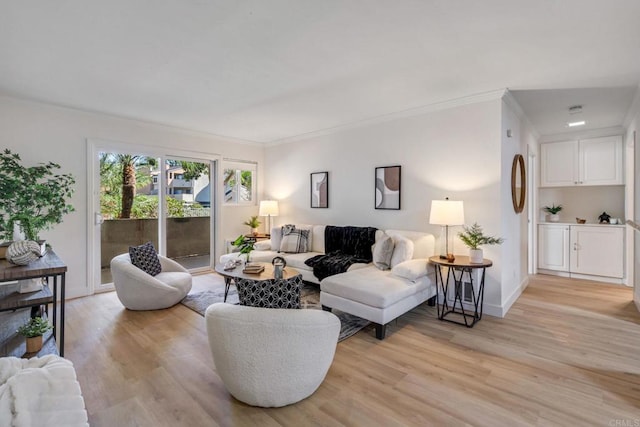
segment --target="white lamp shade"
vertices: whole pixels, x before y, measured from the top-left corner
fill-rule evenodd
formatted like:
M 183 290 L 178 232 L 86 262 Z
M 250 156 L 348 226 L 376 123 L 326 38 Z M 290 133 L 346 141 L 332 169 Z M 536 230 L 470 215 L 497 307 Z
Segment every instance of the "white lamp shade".
M 441 225 L 447 225 L 451 226 L 456 225 L 464 225 L 464 210 L 462 201 L 442 200 L 432 200 L 431 204 L 430 219 L 430 224 Z
M 278 216 L 279 213 L 278 202 L 274 200 L 264 200 L 260 202 L 259 211 L 259 216 Z

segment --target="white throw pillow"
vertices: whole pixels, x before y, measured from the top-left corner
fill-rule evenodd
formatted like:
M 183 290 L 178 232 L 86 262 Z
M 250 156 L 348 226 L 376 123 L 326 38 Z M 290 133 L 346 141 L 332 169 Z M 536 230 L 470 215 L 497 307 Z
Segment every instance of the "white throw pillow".
M 254 248 L 255 250 L 266 251 L 270 250 L 272 247 L 272 242 L 269 240 L 262 240 L 264 241 L 259 241 L 254 244 Z
M 405 237 L 398 235 L 393 237 L 395 245 L 392 257 L 391 258 L 391 269 L 402 262 L 407 261 L 412 259 L 414 250 L 414 246 L 413 241 Z
M 385 234 L 385 235 L 378 240 L 372 247 L 372 253 L 373 263 L 378 269 L 383 270 L 387 270 L 391 268 L 391 258 L 393 254 L 394 248 L 394 243 L 392 238 Z
M 422 277 L 428 275 L 427 264 L 428 264 L 426 259 L 410 259 L 412 260 L 405 261 L 398 264 L 392 268 L 392 274 L 406 279 L 413 282 Z

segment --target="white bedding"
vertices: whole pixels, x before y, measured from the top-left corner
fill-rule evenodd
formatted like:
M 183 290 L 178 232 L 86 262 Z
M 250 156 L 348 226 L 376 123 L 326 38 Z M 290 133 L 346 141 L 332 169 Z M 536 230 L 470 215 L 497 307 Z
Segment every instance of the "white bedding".
M 41 426 L 89 426 L 83 398 L 73 365 L 69 360 L 53 355 L 49 355 L 40 358 L 20 359 L 13 357 L 0 358 L 0 426 L 30 427 Z

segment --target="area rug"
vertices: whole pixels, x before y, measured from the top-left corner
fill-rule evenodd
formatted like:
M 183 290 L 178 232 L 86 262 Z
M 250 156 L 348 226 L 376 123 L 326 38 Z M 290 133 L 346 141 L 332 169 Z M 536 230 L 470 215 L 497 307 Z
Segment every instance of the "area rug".
M 212 304 L 218 302 L 223 302 L 224 298 L 224 290 L 208 290 L 187 295 L 180 303 L 203 316 L 207 308 Z M 341 341 L 353 335 L 368 325 L 369 321 L 347 313 L 336 310 L 332 312 L 341 320 L 341 328 L 338 341 Z M 301 289 L 301 305 L 303 309 L 321 309 L 319 289 L 312 285 L 304 285 Z M 227 299 L 227 303 L 235 304 L 239 303 L 238 295 L 236 290 L 233 286 L 229 291 Z

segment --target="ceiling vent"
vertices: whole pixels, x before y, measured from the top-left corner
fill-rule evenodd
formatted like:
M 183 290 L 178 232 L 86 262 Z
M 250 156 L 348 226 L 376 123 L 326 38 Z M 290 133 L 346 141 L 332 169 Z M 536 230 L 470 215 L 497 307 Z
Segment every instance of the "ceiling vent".
M 569 107 L 569 114 L 573 115 L 574 114 L 578 114 L 582 112 L 582 105 L 575 105 Z

